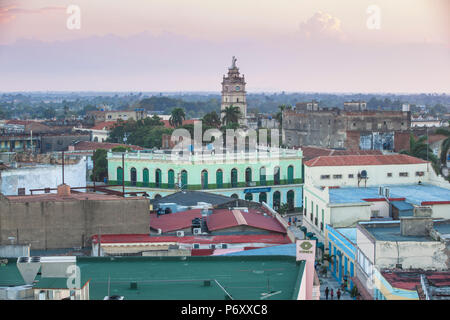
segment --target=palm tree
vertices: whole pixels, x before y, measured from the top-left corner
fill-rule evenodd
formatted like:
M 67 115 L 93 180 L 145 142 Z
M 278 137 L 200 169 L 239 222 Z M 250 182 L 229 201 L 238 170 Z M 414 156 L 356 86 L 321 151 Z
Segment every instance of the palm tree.
M 181 108 L 174 108 L 171 113 L 171 116 L 169 120 L 170 125 L 174 127 L 178 127 L 182 125 L 183 121 L 183 119 L 184 121 L 186 116 L 184 110 Z
M 225 109 L 220 112 L 225 114 L 224 115 L 222 121 L 223 123 L 227 125 L 230 123 L 238 123 L 239 120 L 241 116 L 241 112 L 239 107 L 231 105 L 231 106 L 226 107 Z
M 280 111 L 276 113 L 275 118 L 278 122 L 280 127 L 282 124 L 282 115 L 285 110 L 292 110 L 292 106 L 290 105 L 280 105 L 278 107 Z
M 436 173 L 440 172 L 439 171 L 438 162 L 439 162 L 437 158 L 433 153 L 431 149 L 427 143 L 427 136 L 422 136 L 416 139 L 411 132 L 410 139 L 410 147 L 409 151 L 405 150 L 400 151 L 401 154 L 405 154 L 425 160 L 431 161 L 433 167 Z
M 204 124 L 208 126 L 215 127 L 219 127 L 221 123 L 219 115 L 214 111 L 211 112 L 206 114 L 205 114 L 202 119 L 203 123 Z
M 447 137 L 442 143 L 441 148 L 440 161 L 442 166 L 446 166 L 447 162 L 447 155 L 449 151 L 450 147 L 450 130 L 448 129 L 440 128 L 436 130 L 435 134 L 439 134 L 444 135 Z

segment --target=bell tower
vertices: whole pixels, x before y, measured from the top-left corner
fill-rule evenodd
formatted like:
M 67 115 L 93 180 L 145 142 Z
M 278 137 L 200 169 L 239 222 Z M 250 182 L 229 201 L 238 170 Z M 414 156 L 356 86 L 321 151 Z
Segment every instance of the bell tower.
M 232 65 L 228 68 L 228 72 L 227 76 L 223 75 L 222 88 L 222 93 L 221 110 L 223 110 L 227 107 L 231 106 L 238 106 L 241 112 L 241 119 L 238 123 L 245 124 L 246 115 L 247 107 L 246 99 L 245 82 L 244 75 L 240 76 L 239 69 L 236 65 L 237 60 L 233 55 L 232 60 Z M 223 118 L 223 114 L 221 114 L 221 118 Z

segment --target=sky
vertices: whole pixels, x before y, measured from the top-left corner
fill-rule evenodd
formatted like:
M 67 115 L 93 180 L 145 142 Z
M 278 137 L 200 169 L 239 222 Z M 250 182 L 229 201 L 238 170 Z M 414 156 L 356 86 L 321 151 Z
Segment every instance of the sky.
M 450 93 L 450 1 L 446 0 L 248 0 L 6 0 L 0 0 L 0 91 L 220 91 L 221 78 L 231 64 L 231 56 L 236 56 L 241 73 L 245 74 L 248 92 L 272 91 L 335 92 Z

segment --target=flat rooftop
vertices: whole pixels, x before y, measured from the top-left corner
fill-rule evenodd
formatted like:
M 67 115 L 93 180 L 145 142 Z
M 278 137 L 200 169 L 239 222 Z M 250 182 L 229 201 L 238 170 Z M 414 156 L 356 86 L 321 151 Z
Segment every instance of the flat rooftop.
M 288 300 L 296 298 L 305 266 L 305 261 L 296 262 L 295 256 L 286 256 L 275 255 L 271 256 L 236 256 L 180 257 L 77 257 L 77 266 L 81 268 L 82 282 L 90 281 L 90 300 L 101 300 L 108 295 L 108 282 L 110 295 L 122 295 L 128 300 L 224 300 L 227 292 L 236 300 L 260 300 L 267 292 L 279 292 L 267 298 L 273 300 Z M 16 259 L 10 259 L 8 265 L 2 268 L 7 272 L 0 272 L 0 285 L 22 285 L 23 281 L 16 267 Z M 130 289 L 131 282 L 137 282 L 137 289 Z M 203 280 L 211 280 L 210 285 L 205 285 Z
M 390 190 L 390 198 L 394 199 L 405 198 L 406 202 L 416 205 L 423 205 L 424 202 L 441 202 L 450 201 L 450 189 L 447 189 L 429 184 L 415 185 L 383 185 L 383 187 L 388 187 Z M 385 198 L 379 195 L 379 186 L 374 187 L 359 187 L 361 188 L 354 187 L 332 188 L 329 189 L 330 203 L 338 204 L 343 203 L 351 203 L 368 202 L 363 199 L 374 199 Z
M 373 222 L 367 223 L 361 222 L 359 225 L 365 228 L 376 240 L 383 241 L 421 241 L 419 242 L 436 241 L 429 236 L 405 236 L 401 235 L 400 226 L 399 220 L 394 222 Z M 433 220 L 433 228 L 437 231 L 443 236 L 450 235 L 450 220 Z
M 401 235 L 400 228 L 400 223 L 395 223 L 391 224 L 388 224 L 384 226 L 379 226 L 373 227 L 363 226 L 376 240 L 381 241 L 415 241 L 422 242 L 435 241 L 429 236 L 405 236 Z

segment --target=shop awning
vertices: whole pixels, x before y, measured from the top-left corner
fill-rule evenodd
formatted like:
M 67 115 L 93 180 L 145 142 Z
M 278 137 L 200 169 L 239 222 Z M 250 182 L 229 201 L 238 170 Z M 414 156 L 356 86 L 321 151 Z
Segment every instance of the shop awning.
M 307 232 L 307 228 L 305 226 L 301 226 L 300 229 L 302 232 L 306 233 Z
M 314 236 L 309 239 L 311 240 L 318 240 L 318 238 Z
M 324 248 L 324 243 L 320 242 L 317 243 L 317 248 L 319 248 L 323 250 Z

